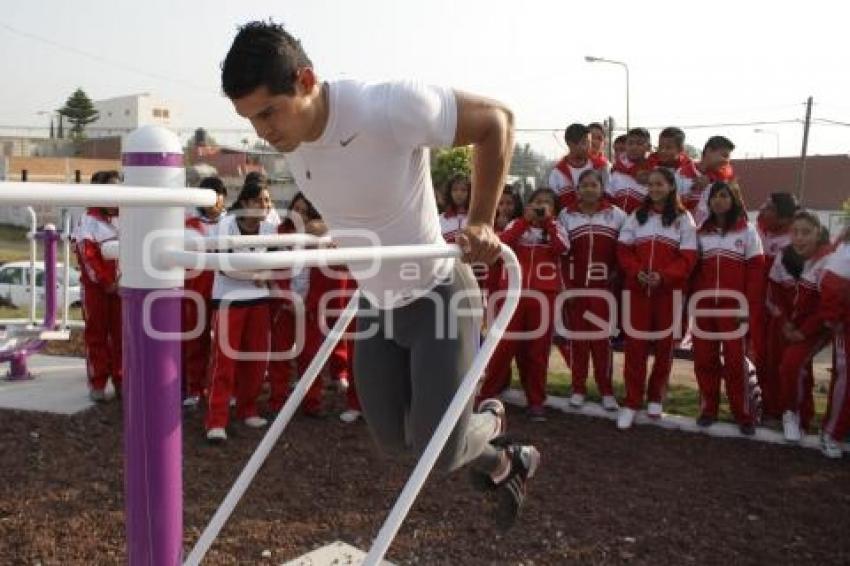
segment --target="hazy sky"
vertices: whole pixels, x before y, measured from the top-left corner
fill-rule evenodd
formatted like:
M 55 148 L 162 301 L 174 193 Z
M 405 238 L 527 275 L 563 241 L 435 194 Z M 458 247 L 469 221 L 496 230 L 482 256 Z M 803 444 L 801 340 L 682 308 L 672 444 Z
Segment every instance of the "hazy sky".
M 148 91 L 174 104 L 179 127 L 247 128 L 220 93 L 219 66 L 239 23 L 272 16 L 301 39 L 322 78 L 416 78 L 481 93 L 507 102 L 515 110 L 518 128 L 562 130 L 570 122 L 600 120 L 611 114 L 621 126 L 625 124 L 625 75 L 619 66 L 586 63 L 588 54 L 627 62 L 631 72 L 631 126 L 728 124 L 802 119 L 807 95 L 815 97 L 814 118 L 850 123 L 850 48 L 847 47 L 848 8 L 841 2 L 287 1 L 147 0 L 5 0 L 0 11 L 0 126 L 45 126 L 49 119 L 36 113 L 57 108 L 80 85 L 94 100 Z M 736 156 L 776 155 L 777 135 L 755 133 L 756 125 L 687 128 L 688 142 L 700 147 L 709 134 L 728 134 L 739 145 Z M 850 127 L 817 122 L 811 131 L 810 154 L 850 153 Z M 802 139 L 802 124 L 760 125 L 777 134 L 782 155 L 799 154 Z M 560 151 L 552 132 L 520 133 L 519 140 L 531 141 L 551 154 Z

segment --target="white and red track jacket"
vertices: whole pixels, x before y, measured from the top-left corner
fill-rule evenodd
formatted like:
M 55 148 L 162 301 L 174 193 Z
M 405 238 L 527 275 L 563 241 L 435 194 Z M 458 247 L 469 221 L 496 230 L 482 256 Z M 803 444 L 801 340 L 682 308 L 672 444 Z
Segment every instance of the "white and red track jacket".
M 606 193 L 609 200 L 623 210 L 626 214 L 630 214 L 643 203 L 647 193 L 647 187 L 639 183 L 636 178 L 639 174 L 651 171 L 652 167 L 648 159 L 635 164 L 624 154 L 620 154 L 614 164 L 610 181 Z
M 618 207 L 603 201 L 599 209 L 591 214 L 587 214 L 581 211 L 577 204 L 561 211 L 558 220 L 567 233 L 570 244 L 569 257 L 562 262 L 562 274 L 567 288 L 608 288 L 611 281 L 618 268 L 617 259 L 617 244 L 620 232 L 627 218 L 626 214 Z
M 682 152 L 677 155 L 676 159 L 671 162 L 662 160 L 657 152 L 652 152 L 648 158 L 650 169 L 661 168 L 665 168 L 675 174 L 680 170 L 684 168 L 693 166 L 693 161 L 686 153 Z
M 677 191 L 682 202 L 693 216 L 698 228 L 709 217 L 708 196 L 710 184 L 717 182 L 730 182 L 736 179 L 731 165 L 727 165 L 717 170 L 703 170 L 701 165 L 692 161 L 687 161 L 675 172 Z M 709 185 L 701 188 L 695 187 L 695 180 L 702 175 L 708 178 Z
M 563 287 L 561 276 L 561 257 L 569 251 L 569 242 L 563 227 L 553 218 L 548 219 L 543 227 L 535 227 L 524 218 L 520 217 L 510 222 L 500 235 L 500 239 L 514 250 L 522 269 L 522 289 L 559 292 Z
M 773 315 L 792 323 L 807 339 L 814 336 L 823 328 L 823 321 L 820 317 L 819 305 L 820 297 L 819 284 L 832 249 L 831 245 L 825 244 L 816 251 L 813 257 L 805 261 L 802 273 L 799 279 L 795 279 L 786 269 L 780 258 L 775 261 L 769 275 L 769 308 Z
M 764 249 L 767 273 L 769 273 L 775 260 L 781 253 L 783 249 L 791 244 L 790 225 L 782 228 L 777 228 L 769 225 L 759 213 L 756 226 Z
M 630 215 L 624 224 L 620 234 L 617 252 L 618 262 L 625 276 L 624 288 L 631 291 L 644 292 L 651 296 L 653 291 L 642 286 L 637 279 L 638 273 L 642 271 L 659 273 L 663 279 L 658 289 L 665 291 L 679 290 L 683 289 L 697 261 L 697 249 L 696 228 L 692 217 L 687 211 L 683 212 L 668 226 L 662 224 L 662 215 L 656 211 L 651 210 L 645 223 L 639 224 L 636 212 Z
M 602 155 L 590 155 L 583 164 L 579 165 L 572 163 L 568 156 L 564 156 L 553 168 L 549 176 L 549 186 L 558 196 L 562 207 L 567 207 L 576 202 L 577 198 L 578 179 L 584 171 L 591 169 L 599 171 L 603 179 L 603 190 L 607 187 L 609 180 L 609 167 L 607 159 Z
M 466 210 L 458 211 L 446 211 L 440 215 L 440 220 L 441 232 L 447 243 L 454 243 L 461 232 L 466 226 L 468 218 Z
M 215 272 L 212 270 L 205 270 L 203 271 L 193 271 L 187 272 L 184 284 L 184 289 L 196 292 L 209 301 L 211 299 Z M 210 233 L 210 231 L 215 229 L 219 219 L 213 220 L 201 214 L 192 216 L 188 216 L 185 220 L 184 226 L 186 231 L 193 235 L 202 238 L 207 237 Z
M 734 299 L 721 295 L 724 290 L 736 291 L 741 293 L 747 298 L 749 315 L 754 321 L 761 321 L 764 287 L 764 256 L 760 239 L 754 226 L 742 218 L 724 233 L 709 219 L 697 232 L 700 257 L 691 288 L 692 292 L 714 290 L 714 306 L 736 303 Z
M 110 241 L 117 241 L 118 237 L 117 216 L 108 215 L 102 208 L 89 208 L 82 217 L 73 237 L 76 241 L 75 250 L 81 269 L 82 277 L 85 283 L 92 284 L 105 289 L 115 284 L 119 277 L 117 260 L 105 259 L 102 254 L 101 248 L 104 243 Z
M 834 325 L 843 324 L 845 333 L 850 331 L 850 245 L 846 242 L 839 245 L 835 251 L 829 256 L 825 265 L 820 283 L 820 299 L 819 310 L 821 319 Z

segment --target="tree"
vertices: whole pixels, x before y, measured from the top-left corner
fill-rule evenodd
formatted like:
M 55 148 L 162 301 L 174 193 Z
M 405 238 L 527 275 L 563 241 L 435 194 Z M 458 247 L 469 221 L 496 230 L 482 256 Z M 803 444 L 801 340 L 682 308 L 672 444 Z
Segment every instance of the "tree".
M 471 172 L 472 146 L 465 146 L 465 147 L 445 148 L 434 151 L 431 156 L 431 166 L 432 180 L 434 187 L 441 188 L 453 175 L 460 174 L 469 176 Z
M 99 113 L 95 109 L 91 100 L 81 88 L 78 88 L 67 100 L 64 106 L 58 111 L 60 115 L 68 118 L 72 125 L 70 129 L 72 138 L 81 139 L 84 137 L 84 130 L 87 125 L 95 121 L 99 118 Z
M 554 164 L 542 154 L 538 153 L 532 149 L 530 144 L 527 143 L 523 145 L 516 144 L 514 150 L 511 162 L 509 173 L 514 176 L 519 177 L 520 181 L 519 183 L 521 192 L 526 193 L 532 187 L 528 182 L 529 177 L 534 179 L 534 187 L 546 186 L 548 179 L 548 175 Z

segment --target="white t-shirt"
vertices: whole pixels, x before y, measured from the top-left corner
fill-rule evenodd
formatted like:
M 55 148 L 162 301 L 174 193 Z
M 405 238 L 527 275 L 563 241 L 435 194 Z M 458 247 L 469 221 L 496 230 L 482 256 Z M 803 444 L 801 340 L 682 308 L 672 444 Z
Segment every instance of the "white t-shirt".
M 234 302 L 259 300 L 271 296 L 266 286 L 258 286 L 250 279 L 248 274 L 244 275 L 244 279 L 228 275 L 222 271 L 215 271 L 212 295 L 213 300 L 222 300 Z M 211 226 L 209 236 L 238 236 L 242 233 L 237 225 L 237 214 L 227 214 L 215 225 Z M 263 220 L 260 224 L 258 235 L 270 235 L 278 233 L 276 225 Z M 267 249 L 262 246 L 238 246 L 230 250 L 234 252 L 261 252 Z M 227 250 L 220 250 L 220 254 L 229 251 Z
M 329 116 L 324 132 L 316 142 L 304 143 L 286 157 L 297 184 L 323 216 L 333 238 L 340 247 L 444 244 L 431 180 L 428 147 L 449 146 L 453 143 L 457 121 L 455 93 L 449 88 L 428 86 L 412 82 L 366 84 L 354 81 L 329 82 Z M 379 266 L 353 265 L 351 271 L 363 292 L 380 308 L 392 308 L 406 304 L 425 294 L 450 274 L 453 264 L 451 259 L 426 260 L 382 261 Z

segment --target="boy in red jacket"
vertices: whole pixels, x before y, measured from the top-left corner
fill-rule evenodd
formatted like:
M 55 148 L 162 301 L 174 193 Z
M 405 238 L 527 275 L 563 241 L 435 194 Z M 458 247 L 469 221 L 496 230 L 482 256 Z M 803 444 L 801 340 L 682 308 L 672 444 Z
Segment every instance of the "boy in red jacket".
M 676 173 L 677 190 L 684 205 L 691 213 L 698 228 L 703 223 L 709 214 L 706 188 L 712 183 L 720 181 L 728 183 L 735 181 L 735 175 L 730 162 L 731 154 L 736 147 L 729 139 L 723 136 L 711 136 L 704 146 L 700 163 L 685 163 Z
M 576 199 L 576 190 L 578 186 L 578 178 L 585 170 L 592 169 L 599 171 L 603 178 L 606 186 L 608 182 L 608 164 L 603 155 L 591 153 L 591 134 L 589 128 L 583 124 L 573 123 L 565 129 L 565 140 L 568 147 L 568 154 L 561 159 L 550 173 L 548 186 L 555 192 L 559 200 L 559 206 L 563 207 L 574 203 Z
M 642 204 L 647 194 L 646 184 L 648 175 L 652 168 L 652 164 L 647 158 L 650 147 L 650 133 L 644 128 L 633 128 L 627 133 L 626 150 L 624 154 L 619 155 L 613 166 L 610 182 L 607 188 L 607 195 L 610 201 L 623 210 L 626 214 L 630 214 Z

